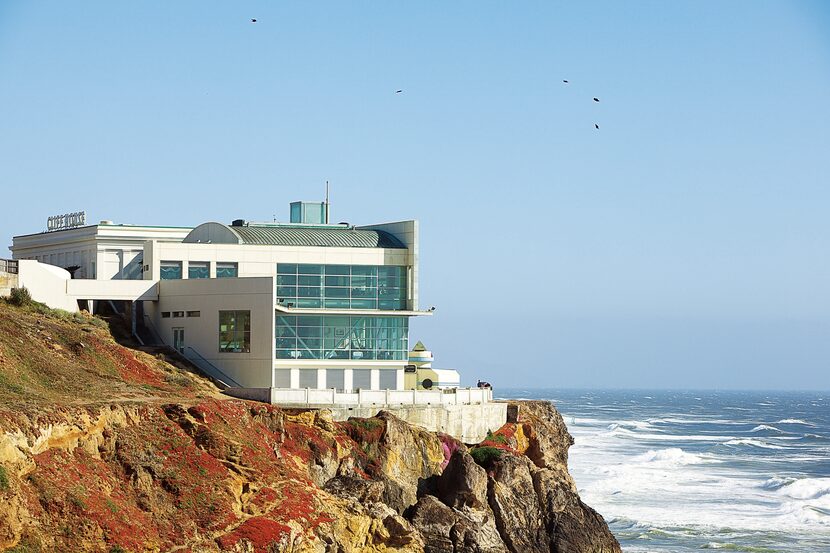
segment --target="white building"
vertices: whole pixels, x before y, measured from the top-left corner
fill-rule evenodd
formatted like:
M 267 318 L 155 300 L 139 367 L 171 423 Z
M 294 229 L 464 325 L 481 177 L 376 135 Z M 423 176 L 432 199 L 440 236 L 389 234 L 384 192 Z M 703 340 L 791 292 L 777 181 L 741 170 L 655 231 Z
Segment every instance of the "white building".
M 208 222 L 193 228 L 120 225 L 109 222 L 14 237 L 11 251 L 15 260 L 31 260 L 65 269 L 67 274 L 57 276 L 54 267 L 38 272 L 38 265 L 21 261 L 21 279 L 36 299 L 65 294 L 68 301 L 92 309 L 96 301 L 125 302 L 139 337 L 173 346 L 211 375 L 229 385 L 247 388 L 306 388 L 348 390 L 403 390 L 407 360 L 409 317 L 432 314 L 418 308 L 418 223 L 414 220 L 357 227 L 349 224 L 326 224 L 326 203 L 292 203 L 292 223 L 249 223 L 238 219 L 230 225 Z

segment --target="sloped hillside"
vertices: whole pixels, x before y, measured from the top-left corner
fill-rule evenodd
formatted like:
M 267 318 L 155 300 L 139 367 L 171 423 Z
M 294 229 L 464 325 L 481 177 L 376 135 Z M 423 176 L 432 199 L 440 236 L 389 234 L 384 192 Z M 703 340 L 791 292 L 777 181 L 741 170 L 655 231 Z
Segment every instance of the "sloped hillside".
M 373 418 L 334 423 L 326 412 L 286 411 L 267 405 L 224 398 L 210 382 L 160 358 L 117 345 L 104 324 L 92 317 L 54 312 L 35 305 L 19 308 L 0 301 L 0 550 L 27 553 L 44 551 L 145 552 L 424 552 L 616 552 L 620 550 L 601 517 L 580 502 L 565 465 L 570 438 L 557 412 L 548 404 L 525 404 L 523 419 L 498 431 L 481 447 L 470 449 L 449 437 L 426 432 L 384 412 Z

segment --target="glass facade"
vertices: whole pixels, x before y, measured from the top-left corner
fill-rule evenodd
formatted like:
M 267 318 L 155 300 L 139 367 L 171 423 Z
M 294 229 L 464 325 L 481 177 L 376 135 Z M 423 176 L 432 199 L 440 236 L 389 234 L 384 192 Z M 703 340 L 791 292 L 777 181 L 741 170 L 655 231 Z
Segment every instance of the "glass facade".
M 182 261 L 166 261 L 162 260 L 160 263 L 160 279 L 166 280 L 169 279 L 182 279 Z
M 279 304 L 299 308 L 359 309 L 406 310 L 407 286 L 406 266 L 340 265 L 290 264 L 279 263 L 277 267 L 277 300 Z
M 219 352 L 242 353 L 246 353 L 250 352 L 250 343 L 251 319 L 249 310 L 240 311 L 219 311 Z
M 209 278 L 209 262 L 202 262 L 190 261 L 188 264 L 188 279 L 205 279 Z
M 238 263 L 217 262 L 216 267 L 216 278 L 236 278 L 238 275 Z
M 386 317 L 358 316 L 310 316 L 276 315 L 276 359 L 341 359 L 364 360 L 406 360 L 408 348 L 408 318 L 392 316 Z

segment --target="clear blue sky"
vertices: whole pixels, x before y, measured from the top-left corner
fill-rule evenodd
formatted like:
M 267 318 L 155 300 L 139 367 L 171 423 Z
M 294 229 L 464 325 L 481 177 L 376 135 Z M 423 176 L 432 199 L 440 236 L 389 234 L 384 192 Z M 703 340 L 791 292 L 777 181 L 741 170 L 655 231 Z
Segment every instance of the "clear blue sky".
M 824 2 L 395 2 L 30 2 L 6 0 L 0 3 L 0 238 L 40 231 L 49 215 L 85 209 L 91 218 L 143 224 L 193 225 L 209 220 L 287 218 L 289 200 L 322 198 L 324 180 L 332 181 L 333 218 L 359 224 L 415 217 L 421 221 L 422 305 L 437 305 L 436 317 L 415 322 L 411 340 L 423 339 L 443 366 L 459 367 L 469 382 L 481 377 L 501 386 L 754 388 L 830 388 L 830 5 Z

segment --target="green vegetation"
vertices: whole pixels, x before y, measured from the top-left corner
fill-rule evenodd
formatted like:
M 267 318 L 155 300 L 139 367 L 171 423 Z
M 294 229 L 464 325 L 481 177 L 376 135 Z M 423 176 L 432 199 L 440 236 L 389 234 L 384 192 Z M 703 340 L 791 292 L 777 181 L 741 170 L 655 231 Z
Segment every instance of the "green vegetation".
M 24 287 L 11 289 L 10 297 L 6 298 L 6 302 L 14 306 L 26 309 L 39 314 L 58 320 L 83 324 L 84 323 L 103 328 L 108 328 L 107 322 L 99 318 L 83 314 L 79 312 L 74 313 L 61 309 L 53 309 L 42 303 L 33 300 L 29 291 Z
M 9 484 L 8 475 L 6 469 L 0 464 L 0 491 L 4 491 L 9 489 Z
M 43 550 L 40 541 L 35 538 L 29 537 L 24 537 L 15 547 L 6 551 L 6 553 L 39 553 Z
M 30 293 L 27 288 L 23 287 L 18 288 L 13 288 L 7 301 L 13 305 L 20 307 L 27 306 L 33 303 Z
M 486 469 L 491 467 L 494 462 L 500 458 L 504 453 L 504 451 L 498 448 L 486 446 L 482 447 L 473 448 L 470 453 L 476 463 Z
M 384 423 L 380 420 L 375 418 L 371 418 L 361 419 L 354 418 L 347 420 L 348 424 L 360 429 L 368 432 L 372 432 L 383 427 Z
M 492 431 L 488 431 L 487 435 L 484 442 L 497 443 L 495 444 L 507 445 L 508 441 L 507 437 L 501 434 L 493 434 Z
M 114 545 L 109 551 L 109 553 L 126 553 L 125 549 L 118 545 Z
M 109 498 L 107 498 L 105 504 L 106 502 L 106 506 L 111 513 L 116 514 L 119 510 L 118 506 Z

